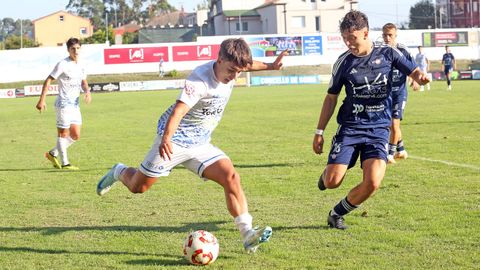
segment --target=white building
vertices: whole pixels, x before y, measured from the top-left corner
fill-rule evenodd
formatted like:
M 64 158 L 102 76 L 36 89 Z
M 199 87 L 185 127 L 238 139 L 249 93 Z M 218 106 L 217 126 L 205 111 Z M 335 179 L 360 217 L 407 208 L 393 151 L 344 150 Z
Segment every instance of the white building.
M 358 8 L 358 1 L 352 0 L 240 0 L 212 0 L 210 6 L 208 17 L 209 25 L 215 35 L 234 35 L 257 34 L 297 34 L 327 32 L 337 32 L 340 19 L 350 10 Z

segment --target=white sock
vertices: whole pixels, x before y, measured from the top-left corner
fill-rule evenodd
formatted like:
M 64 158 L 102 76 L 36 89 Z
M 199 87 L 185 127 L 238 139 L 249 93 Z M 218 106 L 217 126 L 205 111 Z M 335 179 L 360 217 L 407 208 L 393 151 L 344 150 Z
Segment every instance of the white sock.
M 119 163 L 116 168 L 114 172 L 114 179 L 119 180 L 120 180 L 120 177 L 122 174 L 128 167 L 123 164 Z
M 75 141 L 69 137 L 58 137 L 57 140 L 57 145 L 56 147 L 58 150 L 59 155 L 62 161 L 62 165 L 66 165 L 70 164 L 68 159 L 67 148 Z
M 247 212 L 248 213 L 244 213 L 234 218 L 234 221 L 241 234 L 242 238 L 245 238 L 248 231 L 250 231 L 252 228 L 252 221 L 253 219 L 251 215 Z
M 49 149 L 49 153 L 53 155 L 55 157 L 57 157 L 59 154 L 59 152 L 56 146 L 50 150 Z

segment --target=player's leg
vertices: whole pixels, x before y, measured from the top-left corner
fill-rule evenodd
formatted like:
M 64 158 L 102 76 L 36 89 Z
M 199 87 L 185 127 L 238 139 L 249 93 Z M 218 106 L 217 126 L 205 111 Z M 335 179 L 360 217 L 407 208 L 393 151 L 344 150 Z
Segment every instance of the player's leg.
M 100 180 L 97 185 L 97 194 L 101 196 L 107 193 L 116 182 L 120 181 L 133 193 L 143 193 L 149 189 L 157 180 L 161 176 L 167 176 L 175 166 L 185 161 L 189 158 L 188 149 L 172 144 L 173 148 L 173 153 L 170 160 L 165 160 L 159 156 L 159 147 L 161 140 L 161 136 L 157 136 L 151 148 L 138 168 L 128 167 L 121 163 L 115 164 Z
M 397 143 L 401 140 L 402 136 L 400 126 L 400 121 L 402 121 L 398 118 L 392 118 L 392 123 L 390 128 L 389 147 L 387 159 L 388 159 L 388 163 L 395 163 L 395 161 L 394 157 L 398 147 Z
M 328 164 L 320 177 L 319 181 L 318 182 L 318 186 L 320 190 L 331 189 L 338 188 L 336 187 L 340 186 L 345 177 L 348 167 L 348 165 L 344 164 Z
M 451 86 L 450 69 L 449 67 L 445 67 L 445 74 L 447 82 L 447 90 L 451 90 Z
M 342 182 L 348 169 L 354 166 L 358 157 L 358 153 L 353 145 L 355 144 L 356 140 L 351 138 L 352 133 L 351 129 L 339 127 L 335 136 L 333 137 L 331 147 L 329 152 L 327 165 L 320 177 L 318 181 L 318 188 L 321 190 L 338 188 Z
M 365 142 L 355 146 L 355 149 L 359 150 L 362 164 L 363 174 L 362 182 L 352 189 L 347 196 L 338 203 L 332 210 L 328 219 L 328 223 L 331 227 L 339 229 L 346 229 L 347 227 L 344 223 L 343 216 L 354 210 L 377 190 L 384 176 L 386 168 L 387 156 L 388 155 L 386 145 L 387 145 L 389 136 L 389 130 L 386 128 L 377 128 L 375 129 L 362 131 L 358 131 L 358 135 L 364 138 Z
M 269 240 L 272 234 L 272 229 L 269 227 L 257 228 L 253 228 L 252 223 L 252 216 L 249 214 L 248 209 L 247 201 L 240 182 L 240 177 L 234 168 L 232 162 L 227 158 L 223 158 L 206 167 L 203 173 L 203 177 L 214 181 L 223 187 L 228 211 L 234 217 L 234 221 L 238 228 L 244 242 L 244 247 L 247 252 L 255 252 L 259 245 Z
M 349 193 L 347 197 L 349 203 L 354 206 L 358 207 L 360 205 L 378 190 L 383 179 L 385 174 L 386 168 L 386 164 L 385 160 L 381 159 L 372 158 L 362 161 L 363 174 L 363 178 L 362 182 L 352 189 Z

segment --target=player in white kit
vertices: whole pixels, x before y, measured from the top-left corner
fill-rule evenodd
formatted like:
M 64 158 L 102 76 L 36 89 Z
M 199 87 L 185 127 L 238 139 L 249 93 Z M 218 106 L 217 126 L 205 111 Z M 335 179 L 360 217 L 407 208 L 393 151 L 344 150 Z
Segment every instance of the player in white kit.
M 56 146 L 49 151 L 45 153 L 45 157 L 52 162 L 53 166 L 59 169 L 78 170 L 78 167 L 72 166 L 68 160 L 67 149 L 70 146 L 80 138 L 80 132 L 82 123 L 82 119 L 79 104 L 79 98 L 82 88 L 85 93 L 85 101 L 88 105 L 91 101 L 91 96 L 86 77 L 85 67 L 79 60 L 79 55 L 81 44 L 77 38 L 70 38 L 67 42 L 68 57 L 60 61 L 44 82 L 41 95 L 36 107 L 41 112 L 47 110 L 45 99 L 50 85 L 53 80 L 57 80 L 59 93 L 55 102 L 56 116 L 56 123 L 58 136 Z
M 232 162 L 225 153 L 210 143 L 211 135 L 221 119 L 237 77 L 244 71 L 267 70 L 277 70 L 281 68 L 283 56 L 287 54 L 285 50 L 270 64 L 252 60 L 251 52 L 246 42 L 242 38 L 224 40 L 221 44 L 218 59 L 196 67 L 186 80 L 184 88 L 178 97 L 176 103 L 172 105 L 163 113 L 158 122 L 157 136 L 150 150 L 143 161 L 137 169 L 118 163 L 100 180 L 97 186 L 97 194 L 102 195 L 109 191 L 113 184 L 120 180 L 132 193 L 142 193 L 148 190 L 157 180 L 161 176 L 167 176 L 174 167 L 180 164 L 202 178 L 212 180 L 223 186 L 228 210 L 233 217 L 242 237 L 245 250 L 254 253 L 260 244 L 269 240 L 273 230 L 267 226 L 259 229 L 252 226 L 252 217 L 248 211 L 247 201 L 240 182 L 240 177 Z

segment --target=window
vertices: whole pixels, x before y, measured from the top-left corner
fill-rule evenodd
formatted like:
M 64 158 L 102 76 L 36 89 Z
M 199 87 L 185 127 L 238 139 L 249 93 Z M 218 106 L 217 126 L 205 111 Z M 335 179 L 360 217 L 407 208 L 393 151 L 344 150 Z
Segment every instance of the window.
M 88 33 L 87 32 L 87 28 L 85 27 L 81 27 L 80 30 L 80 35 L 87 35 Z
M 291 21 L 291 26 L 294 28 L 305 28 L 305 16 L 292 16 Z
M 64 16 L 62 15 L 59 16 L 59 21 L 63 22 L 64 20 Z
M 239 31 L 243 32 L 247 32 L 248 30 L 248 22 L 242 22 L 242 27 L 240 30 L 240 23 L 237 22 L 236 25 L 236 31 L 241 32 Z
M 320 16 L 316 16 L 315 19 L 315 30 L 318 32 L 320 32 Z

